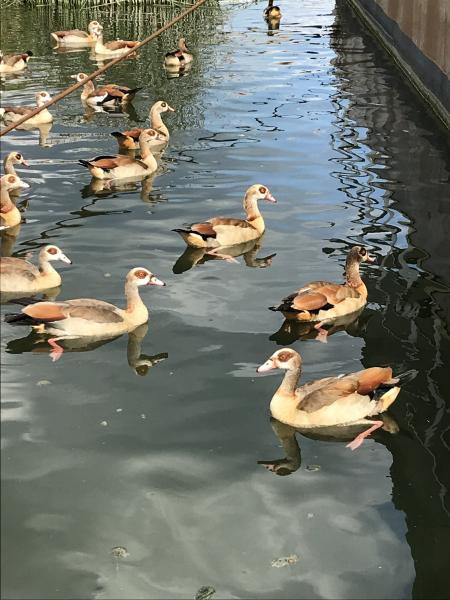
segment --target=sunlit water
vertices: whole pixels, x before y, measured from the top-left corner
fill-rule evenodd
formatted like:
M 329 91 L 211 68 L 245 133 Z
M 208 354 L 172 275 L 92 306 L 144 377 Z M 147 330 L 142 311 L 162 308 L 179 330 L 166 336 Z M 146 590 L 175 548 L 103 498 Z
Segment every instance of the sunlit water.
M 31 169 L 19 172 L 31 186 L 25 221 L 16 240 L 3 241 L 2 252 L 22 256 L 48 242 L 58 244 L 75 262 L 61 268 L 64 284 L 59 298 L 92 297 L 122 304 L 124 275 L 131 266 L 148 266 L 168 287 L 142 292 L 151 312 L 149 328 L 96 347 L 69 346 L 60 361 L 52 364 L 44 338 L 26 329 L 2 325 L 2 403 L 3 597 L 12 598 L 193 598 L 200 586 L 211 585 L 219 598 L 448 598 L 448 441 L 445 437 L 448 398 L 450 261 L 448 239 L 450 227 L 449 148 L 444 132 L 342 2 L 286 0 L 280 29 L 270 33 L 262 17 L 264 2 L 231 9 L 207 9 L 142 50 L 138 59 L 123 62 L 102 79 L 143 87 L 128 114 L 84 116 L 77 93 L 53 107 L 55 123 L 41 146 L 37 131 L 20 131 L 2 138 L 2 155 L 16 148 L 31 162 Z M 403 390 L 391 411 L 391 432 L 379 431 L 354 454 L 339 440 L 299 438 L 301 458 L 292 435 L 284 439 L 284 450 L 271 427 L 267 406 L 281 375 L 256 377 L 255 370 L 276 348 L 289 343 L 303 354 L 305 380 L 387 363 L 396 371 L 417 368 L 420 375 Z M 348 247 L 363 242 L 378 259 L 378 264 L 363 269 L 370 302 L 356 322 L 331 336 L 327 344 L 278 332 L 283 319 L 266 308 L 311 279 L 340 280 Z M 56 92 L 70 84 L 70 74 L 95 68 L 88 52 L 54 53 L 48 31 L 80 24 L 80 13 L 20 12 L 2 16 L 2 50 L 32 49 L 35 55 L 27 72 L 2 83 L 4 103 L 32 103 L 35 90 Z M 172 137 L 152 185 L 126 191 L 92 191 L 89 174 L 76 160 L 116 151 L 110 132 L 145 122 L 149 104 L 164 98 L 178 111 L 165 117 Z M 219 260 L 180 259 L 185 243 L 171 230 L 185 222 L 221 214 L 240 217 L 243 192 L 254 182 L 268 185 L 279 204 L 262 206 L 267 228 L 261 247 L 230 264 Z M 104 12 L 91 15 L 105 24 L 105 37 L 140 37 L 173 14 L 119 16 L 115 30 Z M 161 66 L 162 57 L 184 31 L 196 60 L 187 76 L 168 80 Z M 282 459 L 293 452 L 288 477 L 279 477 L 256 462 Z M 277 569 L 271 561 L 295 554 L 299 560 Z M 129 556 L 114 556 L 111 549 L 124 546 Z M 153 367 L 139 362 L 158 355 Z

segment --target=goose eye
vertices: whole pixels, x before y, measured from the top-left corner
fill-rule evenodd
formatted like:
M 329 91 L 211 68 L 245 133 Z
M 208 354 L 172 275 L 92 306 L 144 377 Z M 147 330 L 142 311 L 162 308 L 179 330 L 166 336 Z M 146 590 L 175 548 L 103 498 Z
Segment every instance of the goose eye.
M 17 160 L 21 160 L 22 159 L 22 155 L 19 153 L 18 152 L 15 156 L 15 157 Z
M 47 95 L 47 93 L 45 92 L 41 92 L 40 95 L 42 97 L 46 97 Z
M 279 361 L 283 362 L 287 362 L 292 356 L 293 355 L 289 352 L 281 352 L 277 357 Z
M 361 256 L 365 256 L 366 255 L 366 251 L 365 248 L 361 248 L 360 250 L 360 254 Z
M 14 176 L 10 176 L 7 181 L 12 184 L 13 183 L 15 183 L 16 179 L 16 177 Z
M 260 186 L 259 191 L 261 194 L 265 194 L 267 190 L 266 189 L 265 187 L 261 187 Z
M 135 277 L 139 279 L 145 279 L 148 275 L 149 274 L 145 271 L 143 270 L 139 270 L 135 272 Z
M 164 102 L 162 102 L 161 106 L 164 107 L 166 107 L 166 103 Z
M 58 251 L 56 247 L 51 247 L 47 249 L 47 253 L 51 254 L 52 255 L 58 254 L 57 253 Z

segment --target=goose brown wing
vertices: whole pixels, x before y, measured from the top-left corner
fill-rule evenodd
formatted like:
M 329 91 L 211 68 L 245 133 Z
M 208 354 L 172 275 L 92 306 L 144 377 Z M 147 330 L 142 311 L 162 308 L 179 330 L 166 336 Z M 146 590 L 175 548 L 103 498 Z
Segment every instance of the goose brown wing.
M 69 36 L 76 36 L 81 38 L 85 38 L 89 37 L 89 34 L 81 30 L 76 29 L 74 30 L 66 30 L 53 32 L 57 37 L 62 38 Z
M 66 312 L 68 317 L 75 318 L 79 318 L 98 323 L 118 323 L 123 322 L 123 318 L 117 311 L 116 307 L 107 303 L 101 303 L 98 301 L 94 303 L 86 299 L 85 303 L 80 302 L 74 305 L 70 301 L 68 302 L 69 306 Z
M 324 385 L 304 396 L 299 403 L 297 408 L 308 413 L 312 413 L 319 410 L 325 406 L 329 406 L 340 400 L 357 392 L 358 388 L 358 378 L 352 374 L 347 376 L 333 378 L 330 380 L 324 380 Z
M 139 43 L 136 41 L 131 41 L 117 40 L 115 41 L 107 42 L 107 43 L 103 45 L 110 50 L 116 50 L 120 49 L 131 48 L 137 45 Z
M 26 115 L 34 109 L 31 107 L 25 107 L 9 106 L 5 106 L 7 107 L 3 107 L 5 113 L 14 113 L 20 115 Z

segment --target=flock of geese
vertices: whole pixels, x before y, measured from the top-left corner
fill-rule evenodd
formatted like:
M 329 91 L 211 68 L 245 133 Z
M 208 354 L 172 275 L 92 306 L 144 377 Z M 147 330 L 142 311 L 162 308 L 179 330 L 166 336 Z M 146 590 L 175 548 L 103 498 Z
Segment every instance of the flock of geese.
M 260 373 L 279 368 L 286 373 L 270 404 L 271 414 L 280 422 L 293 427 L 309 430 L 316 428 L 353 424 L 368 425 L 367 429 L 358 435 L 348 446 L 352 449 L 357 448 L 369 434 L 383 425 L 383 421 L 370 419 L 387 410 L 397 397 L 401 386 L 415 375 L 414 370 L 394 376 L 391 367 L 372 367 L 353 373 L 320 379 L 298 387 L 302 364 L 300 353 L 290 348 L 284 348 L 275 352 L 256 370 Z M 148 310 L 140 295 L 140 288 L 166 285 L 147 268 L 135 267 L 128 272 L 125 281 L 126 308 L 122 309 L 102 300 L 81 298 L 61 301 L 32 301 L 22 308 L 21 313 L 5 316 L 8 323 L 29 324 L 38 331 L 47 334 L 53 361 L 61 356 L 64 348 L 57 342 L 72 339 L 89 338 L 108 339 L 134 330 L 148 321 Z M 358 314 L 367 303 L 367 288 L 360 276 L 360 264 L 375 261 L 362 245 L 351 248 L 346 259 L 345 280 L 341 282 L 315 281 L 306 283 L 271 309 L 282 313 L 289 323 L 309 323 L 322 341 L 326 341 L 328 328 L 344 317 Z M 103 156 L 78 161 L 91 172 L 93 179 L 113 181 L 131 178 L 142 180 L 156 171 L 157 163 L 154 155 L 169 143 L 169 131 L 162 119 L 162 114 L 175 110 L 164 101 L 158 101 L 150 108 L 149 119 L 151 127 L 112 133 L 120 149 L 129 153 Z M 265 225 L 259 206 L 260 201 L 277 202 L 266 184 L 253 184 L 245 192 L 243 203 L 245 218 L 212 217 L 175 229 L 189 247 L 202 249 L 214 258 L 235 261 L 232 250 L 234 246 L 259 240 L 264 233 Z M 38 267 L 27 260 L 10 257 L 1 257 L 0 291 L 21 298 L 49 290 L 61 284 L 61 277 L 52 264 L 56 261 L 71 262 L 60 248 L 52 244 L 41 247 Z M 15 197 L 21 188 L 29 187 L 16 173 L 15 166 L 27 164 L 21 152 L 11 152 L 4 160 L 5 174 L 0 178 L 1 201 L 1 226 L 5 231 L 20 224 L 21 216 L 15 204 Z M 103 43 L 103 26 L 92 20 L 86 32 L 80 30 L 58 31 L 51 34 L 60 47 L 93 46 L 96 53 L 115 58 L 139 42 L 119 40 Z M 109 84 L 96 88 L 91 81 L 86 81 L 81 96 L 83 103 L 94 106 L 120 105 L 131 101 L 140 88 L 131 89 L 123 85 Z M 164 63 L 167 68 L 183 69 L 194 60 L 182 38 L 177 49 L 166 54 Z M 25 69 L 33 53 L 0 56 L 0 73 L 17 72 Z M 1 116 L 7 122 L 13 122 L 33 109 L 29 107 L 6 106 L 1 109 Z M 281 20 L 281 10 L 270 1 L 263 14 L 266 20 Z M 52 121 L 51 112 L 46 109 L 32 118 L 36 124 Z M 39 107 L 51 98 L 47 91 L 36 93 L 36 103 Z M 88 77 L 85 73 L 72 76 L 80 83 Z

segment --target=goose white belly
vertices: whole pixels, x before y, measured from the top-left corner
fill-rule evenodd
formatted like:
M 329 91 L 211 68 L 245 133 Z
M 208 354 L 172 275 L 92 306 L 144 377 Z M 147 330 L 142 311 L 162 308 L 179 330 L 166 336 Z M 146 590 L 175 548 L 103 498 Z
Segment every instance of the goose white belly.
M 294 400 L 283 395 L 277 394 L 272 399 L 270 406 L 272 416 L 278 420 L 294 427 L 309 428 L 320 427 L 334 425 L 345 425 L 359 421 L 378 412 L 376 407 L 377 403 L 371 400 L 369 396 L 361 396 L 358 394 L 352 394 L 337 400 L 330 405 L 325 406 L 314 412 L 301 411 L 301 404 L 298 409 L 297 406 L 303 396 L 299 393 Z

